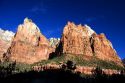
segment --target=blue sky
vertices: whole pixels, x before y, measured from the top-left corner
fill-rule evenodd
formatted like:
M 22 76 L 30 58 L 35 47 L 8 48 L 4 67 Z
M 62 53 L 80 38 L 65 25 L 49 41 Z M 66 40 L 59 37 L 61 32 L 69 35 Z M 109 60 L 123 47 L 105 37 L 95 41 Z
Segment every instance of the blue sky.
M 26 17 L 31 18 L 37 25 L 40 29 L 43 34 L 48 38 L 53 37 L 60 37 L 64 26 L 66 25 L 67 21 L 72 21 L 77 24 L 81 23 L 82 25 L 87 24 L 93 28 L 97 33 L 105 33 L 107 37 L 112 43 L 118 54 L 121 58 L 125 58 L 125 52 L 124 54 L 125 46 L 125 21 L 125 4 L 124 6 L 125 0 L 0 0 L 0 27 L 3 29 L 12 30 L 10 31 L 16 32 L 17 28 L 18 25 L 22 23 L 23 23 L 23 19 Z

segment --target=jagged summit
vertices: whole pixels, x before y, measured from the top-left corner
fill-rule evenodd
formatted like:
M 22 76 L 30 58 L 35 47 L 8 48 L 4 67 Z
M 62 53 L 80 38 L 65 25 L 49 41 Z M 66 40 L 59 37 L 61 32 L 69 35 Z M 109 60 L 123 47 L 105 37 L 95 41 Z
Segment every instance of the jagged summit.
M 82 24 L 76 25 L 75 24 L 75 23 L 68 21 L 66 27 L 65 25 L 64 30 L 67 30 L 72 29 L 69 31 L 75 30 L 73 31 L 80 33 L 84 38 L 84 36 L 88 36 L 91 37 L 93 33 L 94 34 L 95 33 L 96 34 L 94 30 L 90 29 L 92 28 L 86 24 L 83 26 Z M 67 31 L 62 31 L 65 32 Z
M 30 43 L 34 45 L 38 45 L 40 40 L 41 35 L 42 37 L 40 30 L 35 23 L 33 23 L 30 19 L 26 18 L 24 19 L 24 23 L 19 25 L 18 28 L 17 32 L 15 37 L 17 37 L 14 39 L 18 40 L 16 39 L 27 42 L 28 43 Z
M 24 20 L 24 23 L 32 22 L 32 20 L 30 18 L 29 20 L 27 16 Z
M 22 28 L 20 29 L 25 28 L 28 30 L 32 31 L 36 31 L 40 32 L 40 29 L 38 27 L 31 19 L 25 18 L 24 21 L 24 23 L 19 25 L 19 29 Z M 34 33 L 36 32 L 31 32 Z
M 38 26 L 30 19 L 27 18 L 27 16 L 24 20 L 24 23 L 23 24 L 25 27 L 26 28 L 33 31 L 38 30 L 36 31 L 40 32 L 40 30 Z M 33 27 L 30 27 L 31 26 Z

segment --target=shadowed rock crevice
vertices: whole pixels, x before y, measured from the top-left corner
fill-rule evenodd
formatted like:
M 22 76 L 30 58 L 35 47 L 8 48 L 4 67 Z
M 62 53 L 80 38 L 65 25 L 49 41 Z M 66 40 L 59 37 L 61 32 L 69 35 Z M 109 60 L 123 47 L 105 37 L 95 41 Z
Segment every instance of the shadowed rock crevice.
M 90 43 L 93 54 L 95 53 L 94 48 L 94 42 L 92 36 L 90 39 Z
M 93 37 L 90 37 L 90 44 L 92 51 L 94 57 L 95 55 L 94 46 L 94 42 Z
M 63 54 L 63 51 L 62 46 L 63 48 L 62 44 L 63 46 L 62 42 L 59 42 L 59 43 L 55 49 L 55 51 L 49 54 L 49 59 L 52 59 L 57 57 Z

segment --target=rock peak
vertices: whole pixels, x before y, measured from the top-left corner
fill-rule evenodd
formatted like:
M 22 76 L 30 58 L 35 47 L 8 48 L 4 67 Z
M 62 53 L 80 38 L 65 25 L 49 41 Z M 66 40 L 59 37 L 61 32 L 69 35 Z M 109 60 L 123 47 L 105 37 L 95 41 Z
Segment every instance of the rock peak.
M 71 28 L 76 26 L 75 23 L 68 21 L 67 25 L 65 25 Z
M 86 36 L 91 37 L 93 34 L 94 33 L 96 32 L 90 28 L 92 27 L 89 27 L 89 26 L 85 24 L 83 27 L 82 24 L 76 25 L 76 24 L 72 22 L 68 22 L 66 26 L 64 28 L 63 32 L 64 34 L 68 32 L 66 31 L 71 31 L 72 33 L 72 30 L 74 34 L 74 32 L 83 36 L 83 37 Z
M 27 16 L 24 20 L 24 23 L 32 22 L 32 20 L 30 18 L 29 20 Z
M 24 19 L 24 24 L 20 24 L 18 27 L 18 29 L 15 36 L 14 36 L 11 47 L 8 50 L 6 54 L 7 58 L 8 58 L 13 61 L 22 62 L 29 63 L 29 64 L 40 61 L 41 60 L 47 60 L 49 56 L 50 48 L 51 50 L 49 43 L 49 42 L 45 36 L 41 34 L 39 28 L 38 29 L 37 25 L 27 18 Z
M 40 33 L 40 30 L 38 26 L 30 19 L 26 17 L 24 20 L 24 23 L 18 26 L 20 27 L 24 26 L 22 27 L 27 28 L 28 33 L 29 31 L 36 31 Z M 20 28 L 19 27 L 19 29 L 20 29 Z M 22 28 L 21 27 L 21 29 L 22 29 Z M 33 32 L 33 33 L 34 33 L 35 32 Z
M 71 25 L 72 23 L 73 22 L 69 21 L 68 20 L 67 25 Z
M 16 35 L 16 36 L 20 35 L 18 36 L 22 35 L 21 39 L 20 40 L 24 39 L 24 38 L 28 39 L 34 36 L 39 37 L 41 33 L 40 34 L 40 30 L 35 23 L 33 23 L 31 19 L 25 18 L 24 21 L 24 23 L 19 25 L 18 28 Z M 23 38 L 22 39 L 22 37 L 23 37 Z

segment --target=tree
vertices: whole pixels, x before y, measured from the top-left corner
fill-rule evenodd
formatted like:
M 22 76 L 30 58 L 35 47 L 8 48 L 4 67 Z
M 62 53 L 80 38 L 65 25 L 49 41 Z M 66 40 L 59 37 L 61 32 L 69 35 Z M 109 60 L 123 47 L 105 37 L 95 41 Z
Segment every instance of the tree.
M 95 68 L 93 72 L 96 77 L 100 77 L 103 73 L 102 69 L 98 66 L 97 65 L 96 70 Z
M 76 68 L 76 64 L 69 60 L 65 63 L 62 63 L 61 65 L 61 69 L 71 70 L 75 70 Z
M 76 68 L 76 64 L 72 61 L 68 60 L 66 64 L 67 65 L 67 69 L 71 70 L 75 70 Z

